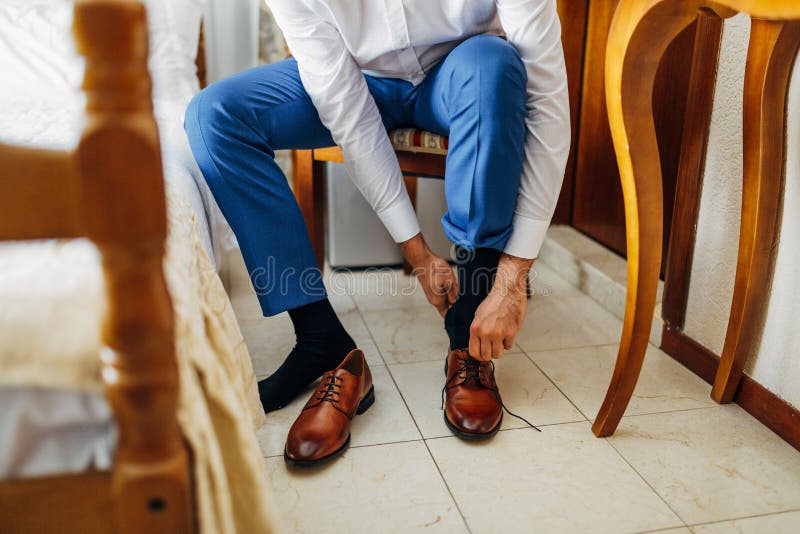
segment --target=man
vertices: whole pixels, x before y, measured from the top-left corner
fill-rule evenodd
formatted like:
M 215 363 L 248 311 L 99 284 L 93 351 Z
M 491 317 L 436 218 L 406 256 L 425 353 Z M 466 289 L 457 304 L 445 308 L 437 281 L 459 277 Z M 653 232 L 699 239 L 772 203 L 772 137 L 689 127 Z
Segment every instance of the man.
M 209 87 L 196 97 L 186 113 L 186 127 L 195 156 L 223 212 L 236 233 L 266 316 L 289 310 L 298 343 L 277 372 L 258 385 L 266 411 L 282 407 L 324 372 L 323 380 L 289 434 L 286 459 L 300 465 L 323 461 L 343 451 L 349 441 L 349 419 L 372 404 L 371 380 L 365 362 L 327 300 L 299 209 L 274 157 L 274 150 L 341 146 L 350 175 L 415 270 L 428 301 L 442 314 L 451 349 L 447 359 L 445 420 L 454 433 L 469 438 L 491 437 L 500 426 L 503 410 L 490 362 L 511 348 L 525 315 L 527 274 L 541 246 L 557 200 L 569 147 L 569 116 L 566 77 L 555 0 L 267 0 L 295 58 L 247 71 Z M 445 188 L 448 210 L 442 220 L 446 235 L 457 247 L 458 281 L 447 263 L 426 247 L 386 131 L 401 127 L 416 127 L 450 137 Z

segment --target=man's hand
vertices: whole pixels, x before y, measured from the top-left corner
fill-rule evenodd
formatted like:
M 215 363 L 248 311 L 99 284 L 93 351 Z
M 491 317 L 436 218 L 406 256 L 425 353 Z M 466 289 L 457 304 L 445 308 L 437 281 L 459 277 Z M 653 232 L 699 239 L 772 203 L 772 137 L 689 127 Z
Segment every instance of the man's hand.
M 414 273 L 417 277 L 428 300 L 436 309 L 443 317 L 456 301 L 458 294 L 458 284 L 457 279 L 447 261 L 439 257 L 430 250 L 421 233 L 400 244 L 401 251 L 406 260 L 411 264 Z
M 511 349 L 525 317 L 527 305 L 527 276 L 534 261 L 503 254 L 499 262 L 496 278 L 490 293 L 478 308 L 470 328 L 469 353 L 473 358 L 486 361 L 502 356 L 503 352 Z

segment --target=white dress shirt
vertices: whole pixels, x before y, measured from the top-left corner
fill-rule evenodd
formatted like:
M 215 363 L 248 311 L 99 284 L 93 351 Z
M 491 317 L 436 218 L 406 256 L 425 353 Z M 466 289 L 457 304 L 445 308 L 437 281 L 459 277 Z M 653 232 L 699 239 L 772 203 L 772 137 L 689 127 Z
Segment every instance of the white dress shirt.
M 505 248 L 505 253 L 524 258 L 537 257 L 559 195 L 570 144 L 569 102 L 560 27 L 555 0 L 266 0 L 274 15 L 298 64 L 301 79 L 324 124 L 342 150 L 350 176 L 397 243 L 404 241 L 419 233 L 419 225 L 405 188 L 398 162 L 362 72 L 375 76 L 404 79 L 416 85 L 451 50 L 468 37 L 485 33 L 503 34 L 519 52 L 527 72 L 527 132 L 522 176 L 511 236 Z

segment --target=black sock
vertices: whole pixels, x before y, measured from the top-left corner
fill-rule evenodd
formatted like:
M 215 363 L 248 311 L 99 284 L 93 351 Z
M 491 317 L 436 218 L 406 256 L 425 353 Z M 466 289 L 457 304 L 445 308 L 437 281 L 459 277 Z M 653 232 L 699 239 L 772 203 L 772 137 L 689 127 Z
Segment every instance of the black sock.
M 502 252 L 498 250 L 487 248 L 468 249 L 456 246 L 456 261 L 459 285 L 459 295 L 456 302 L 445 315 L 445 328 L 450 340 L 450 349 L 467 349 L 469 342 L 469 329 L 478 307 L 490 292 L 494 281 L 500 256 Z
M 259 393 L 264 410 L 268 412 L 281 408 L 286 405 L 325 372 L 338 366 L 348 353 L 357 347 L 340 322 L 327 298 L 289 311 L 296 337 L 296 345 L 279 368 L 268 378 L 258 383 Z

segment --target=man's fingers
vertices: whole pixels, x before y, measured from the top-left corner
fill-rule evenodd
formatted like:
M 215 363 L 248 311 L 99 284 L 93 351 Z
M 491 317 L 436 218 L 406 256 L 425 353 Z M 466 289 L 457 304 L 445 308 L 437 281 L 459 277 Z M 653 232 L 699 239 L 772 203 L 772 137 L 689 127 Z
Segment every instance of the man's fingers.
M 499 359 L 502 355 L 504 351 L 504 347 L 503 342 L 498 336 L 492 342 L 492 359 Z
M 481 359 L 484 361 L 492 361 L 492 343 L 490 339 L 486 338 L 481 338 Z
M 443 297 L 439 296 L 434 296 L 431 300 L 431 304 L 435 307 L 441 316 L 444 317 L 449 309 L 449 305 L 447 301 Z
M 481 359 L 480 349 L 481 345 L 479 336 L 476 334 L 471 332 L 469 344 L 469 355 L 476 359 Z
M 505 337 L 503 340 L 503 345 L 506 350 L 511 350 L 514 346 L 514 338 L 512 337 Z
M 490 361 L 492 358 L 492 342 L 490 337 L 486 336 L 481 336 L 480 341 L 480 346 L 481 360 L 486 361 Z
M 457 301 L 458 295 L 459 290 L 458 283 L 455 277 L 452 277 L 447 294 L 448 302 L 452 305 Z

